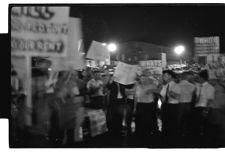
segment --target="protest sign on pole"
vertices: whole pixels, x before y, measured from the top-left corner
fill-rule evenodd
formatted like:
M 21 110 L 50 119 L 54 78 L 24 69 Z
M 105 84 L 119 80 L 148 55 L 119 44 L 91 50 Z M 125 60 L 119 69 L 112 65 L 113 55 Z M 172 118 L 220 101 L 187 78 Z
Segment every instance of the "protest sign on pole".
M 79 18 L 70 17 L 69 20 L 69 26 L 68 43 L 68 47 L 67 56 L 65 57 L 51 57 L 51 61 L 53 62 L 53 69 L 58 71 L 65 70 L 78 69 L 82 69 L 85 67 L 85 63 L 83 55 L 80 52 L 80 50 L 83 50 L 83 45 L 80 45 L 81 40 L 82 38 L 81 23 L 81 19 Z
M 66 52 L 68 48 L 68 42 L 67 44 L 68 36 L 68 27 L 69 7 L 62 7 L 40 6 L 27 6 L 23 7 L 18 6 L 12 7 L 11 14 L 11 52 L 13 55 L 48 56 L 66 56 Z
M 68 45 L 68 27 L 69 7 L 60 7 L 38 6 L 28 6 L 22 7 L 18 6 L 12 7 L 11 14 L 11 48 L 12 64 L 22 64 L 16 67 L 23 71 L 18 73 L 22 75 L 22 79 L 25 79 L 24 84 L 25 92 L 26 96 L 25 123 L 28 127 L 32 125 L 32 116 L 31 118 L 32 110 L 32 76 L 31 72 L 32 68 L 31 66 L 32 62 L 32 56 L 56 57 L 65 56 L 67 55 Z M 24 57 L 23 62 L 16 60 L 15 56 L 19 56 Z M 23 70 L 20 68 L 23 67 Z M 25 73 L 25 76 L 22 74 Z
M 96 41 L 92 41 L 91 45 L 88 51 L 87 58 L 97 60 L 104 60 L 108 59 L 110 55 L 106 46 L 102 45 L 102 43 Z
M 135 83 L 135 79 L 137 74 L 137 67 L 138 69 L 137 65 L 132 65 L 121 62 L 119 62 L 116 68 L 114 75 L 115 79 L 114 81 L 119 83 L 122 84 L 126 85 Z

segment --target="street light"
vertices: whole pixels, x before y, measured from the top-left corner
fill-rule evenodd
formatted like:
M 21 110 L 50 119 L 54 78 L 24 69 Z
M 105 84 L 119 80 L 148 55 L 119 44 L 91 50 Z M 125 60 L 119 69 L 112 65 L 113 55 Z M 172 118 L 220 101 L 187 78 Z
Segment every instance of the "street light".
M 186 48 L 182 45 L 179 45 L 174 48 L 174 52 L 179 56 L 183 56 L 181 55 L 184 53 L 185 49 Z M 182 64 L 182 57 L 180 59 L 180 64 Z
M 179 55 L 183 54 L 184 50 L 185 52 L 185 47 L 181 45 L 177 46 L 176 46 L 174 50 L 177 55 Z
M 107 45 L 107 47 L 110 52 L 115 52 L 117 49 L 117 45 L 115 43 L 111 43 Z

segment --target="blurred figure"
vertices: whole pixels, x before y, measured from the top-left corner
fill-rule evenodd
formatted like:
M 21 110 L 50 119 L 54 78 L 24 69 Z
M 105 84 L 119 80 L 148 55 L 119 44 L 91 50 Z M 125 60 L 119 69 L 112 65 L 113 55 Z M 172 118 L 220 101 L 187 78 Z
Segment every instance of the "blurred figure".
M 200 136 L 204 135 L 205 130 L 206 122 L 208 115 L 209 111 L 209 107 L 213 102 L 215 98 L 215 88 L 211 85 L 208 82 L 208 74 L 207 70 L 204 70 L 199 73 L 199 81 L 200 85 L 197 87 L 197 91 L 196 96 L 197 94 L 196 101 L 194 111 L 195 129 L 195 134 L 197 134 L 198 136 L 202 135 Z
M 154 92 L 157 92 L 158 90 L 157 85 L 154 84 L 153 80 L 144 74 L 143 73 L 140 77 L 140 81 L 137 83 L 136 90 L 136 101 L 135 99 L 136 105 L 136 112 L 135 116 L 136 116 L 135 120 L 136 126 L 136 134 L 142 138 L 144 139 L 152 134 L 156 133 L 157 129 L 157 121 L 156 110 L 156 106 L 154 102 Z
M 208 124 L 208 132 L 207 132 L 210 136 L 210 137 L 213 147 L 225 147 L 225 99 L 225 85 L 223 80 L 219 79 L 216 79 L 209 82 L 214 86 L 215 90 L 215 97 L 214 102 L 209 105 L 209 106 L 211 109 L 211 111 L 209 115 Z
M 89 93 L 90 99 L 90 106 L 88 107 L 95 109 L 103 109 L 104 111 L 105 107 L 104 100 L 103 87 L 103 83 L 101 79 L 101 76 L 99 72 L 94 72 L 93 74 L 93 78 L 87 82 L 87 89 Z
M 165 144 L 169 145 L 170 146 L 174 145 L 177 143 L 176 140 L 178 132 L 178 106 L 180 95 L 180 91 L 181 91 L 180 87 L 174 80 L 176 77 L 173 71 L 169 70 L 164 70 L 163 73 L 163 78 L 166 83 L 166 85 L 164 85 L 160 93 L 163 98 L 162 109 L 162 130 L 163 134 L 165 137 Z
M 195 86 L 188 81 L 190 72 L 183 72 L 181 76 L 181 80 L 179 84 L 181 92 L 180 90 L 180 93 L 178 109 L 178 118 L 179 134 L 182 136 L 186 136 L 188 133 L 190 129 L 190 120 L 192 101 L 194 94 L 195 90 Z
M 122 124 L 124 120 L 125 122 L 125 126 L 127 126 L 127 127 L 128 132 L 132 130 L 131 129 L 130 125 L 132 120 L 132 115 L 134 106 L 134 102 L 126 99 L 125 88 L 128 89 L 132 89 L 134 86 L 134 84 L 128 85 L 125 86 L 114 81 L 114 76 L 113 78 L 112 76 L 107 85 L 108 90 L 110 91 L 109 106 L 109 114 L 110 114 L 108 126 L 109 126 L 109 130 L 113 133 L 113 136 L 121 136 L 122 129 L 123 125 Z M 126 114 L 124 114 L 124 110 L 126 110 Z M 124 115 L 126 116 L 125 121 L 124 119 Z

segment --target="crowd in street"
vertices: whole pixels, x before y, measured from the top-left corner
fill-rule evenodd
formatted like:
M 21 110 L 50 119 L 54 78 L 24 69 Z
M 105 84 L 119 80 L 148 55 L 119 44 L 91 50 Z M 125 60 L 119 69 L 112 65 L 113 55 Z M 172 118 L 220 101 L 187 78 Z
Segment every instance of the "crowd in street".
M 26 139 L 24 136 L 28 131 L 49 140 L 52 146 L 56 147 L 65 143 L 72 144 L 77 141 L 84 141 L 88 134 L 95 132 L 95 127 L 99 130 L 100 134 L 106 132 L 112 133 L 112 136 L 128 136 L 134 134 L 141 140 L 145 140 L 153 135 L 161 134 L 164 142 L 169 147 L 175 147 L 180 139 L 185 139 L 191 135 L 200 137 L 210 133 L 212 140 L 218 147 L 225 146 L 225 80 L 217 79 L 210 80 L 208 76 L 207 70 L 203 70 L 198 73 L 188 71 L 178 74 L 171 70 L 164 70 L 161 79 L 157 80 L 147 71 L 143 70 L 141 74 L 137 75 L 135 82 L 133 84 L 125 85 L 116 82 L 114 76 L 107 73 L 103 74 L 97 71 L 92 71 L 88 69 L 81 71 L 70 70 L 57 72 L 57 74 L 51 75 L 49 71 L 44 69 L 34 68 L 32 72 L 32 127 L 27 126 L 24 122 L 28 111 L 25 104 L 25 94 L 20 92 L 18 80 L 16 82 L 16 72 L 11 73 L 12 100 L 12 111 L 11 124 L 13 125 L 11 131 L 12 135 L 11 137 L 13 145 L 17 145 Z M 93 123 L 93 119 L 87 117 L 88 111 L 94 111 L 99 112 L 103 124 Z M 100 131 L 97 127 L 92 126 L 101 126 Z M 101 122 L 96 118 L 95 122 Z M 89 121 L 93 125 L 87 125 Z M 135 131 L 133 126 L 135 122 Z

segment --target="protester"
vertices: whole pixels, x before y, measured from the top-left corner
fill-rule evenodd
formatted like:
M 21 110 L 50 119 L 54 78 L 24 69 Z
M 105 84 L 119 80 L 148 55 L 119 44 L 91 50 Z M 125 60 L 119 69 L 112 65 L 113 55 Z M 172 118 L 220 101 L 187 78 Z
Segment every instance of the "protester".
M 188 81 L 190 72 L 183 72 L 181 76 L 181 80 L 179 84 L 180 88 L 180 93 L 178 109 L 178 123 L 179 133 L 181 136 L 185 136 L 188 134 L 190 134 L 190 128 L 191 110 L 192 102 L 195 90 L 195 86 Z
M 208 74 L 207 70 L 204 70 L 199 73 L 199 81 L 200 85 L 201 86 L 197 87 L 197 93 L 196 102 L 194 110 L 195 129 L 195 133 L 198 135 L 204 135 L 206 123 L 209 111 L 209 106 L 213 103 L 215 96 L 215 89 L 213 86 L 208 83 Z
M 107 85 L 107 89 L 108 88 L 110 92 L 110 96 L 109 100 L 110 100 L 109 104 L 109 108 L 111 116 L 109 123 L 109 128 L 110 130 L 113 134 L 115 136 L 121 135 L 122 129 L 122 125 L 124 117 L 124 111 L 126 107 L 128 111 L 127 113 L 130 114 L 132 114 L 133 110 L 133 102 L 130 102 L 126 100 L 125 88 L 130 89 L 135 86 L 133 85 L 135 84 L 128 85 L 126 86 L 121 84 L 114 81 L 114 77 L 112 77 Z M 130 115 L 126 116 L 131 119 L 125 119 L 126 127 L 127 125 L 129 130 L 130 128 L 130 124 L 132 116 Z M 130 129 L 129 131 L 131 131 Z
M 87 82 L 87 88 L 89 93 L 90 99 L 90 106 L 88 107 L 95 109 L 105 109 L 104 99 L 103 88 L 103 82 L 101 80 L 101 76 L 99 72 L 94 72 L 93 77 L 92 79 Z
M 156 107 L 154 101 L 154 92 L 158 92 L 157 87 L 154 83 L 152 79 L 150 79 L 147 75 L 143 74 L 140 76 L 140 80 L 137 84 L 136 89 L 136 100 L 135 100 L 137 104 L 136 105 L 136 115 L 135 113 L 136 118 L 135 120 L 136 126 L 136 131 L 137 135 L 143 138 L 145 138 L 149 136 L 157 131 L 157 126 Z
M 162 90 L 161 91 L 161 96 L 163 97 L 162 112 L 162 129 L 163 135 L 164 135 L 166 140 L 165 144 L 171 144 L 172 147 L 172 145 L 177 143 L 176 138 L 177 138 L 178 130 L 178 106 L 180 94 L 180 87 L 174 80 L 176 77 L 173 71 L 169 70 L 164 70 L 163 73 L 163 78 L 164 80 L 167 84 L 163 86 Z
M 225 99 L 225 90 L 224 81 L 220 79 L 215 79 L 212 81 L 209 82 L 214 86 L 215 90 L 215 98 L 213 102 L 209 106 L 211 109 L 208 120 L 208 132 L 206 132 L 210 135 L 211 141 L 211 142 L 213 145 L 213 147 L 221 147 L 225 146 Z

